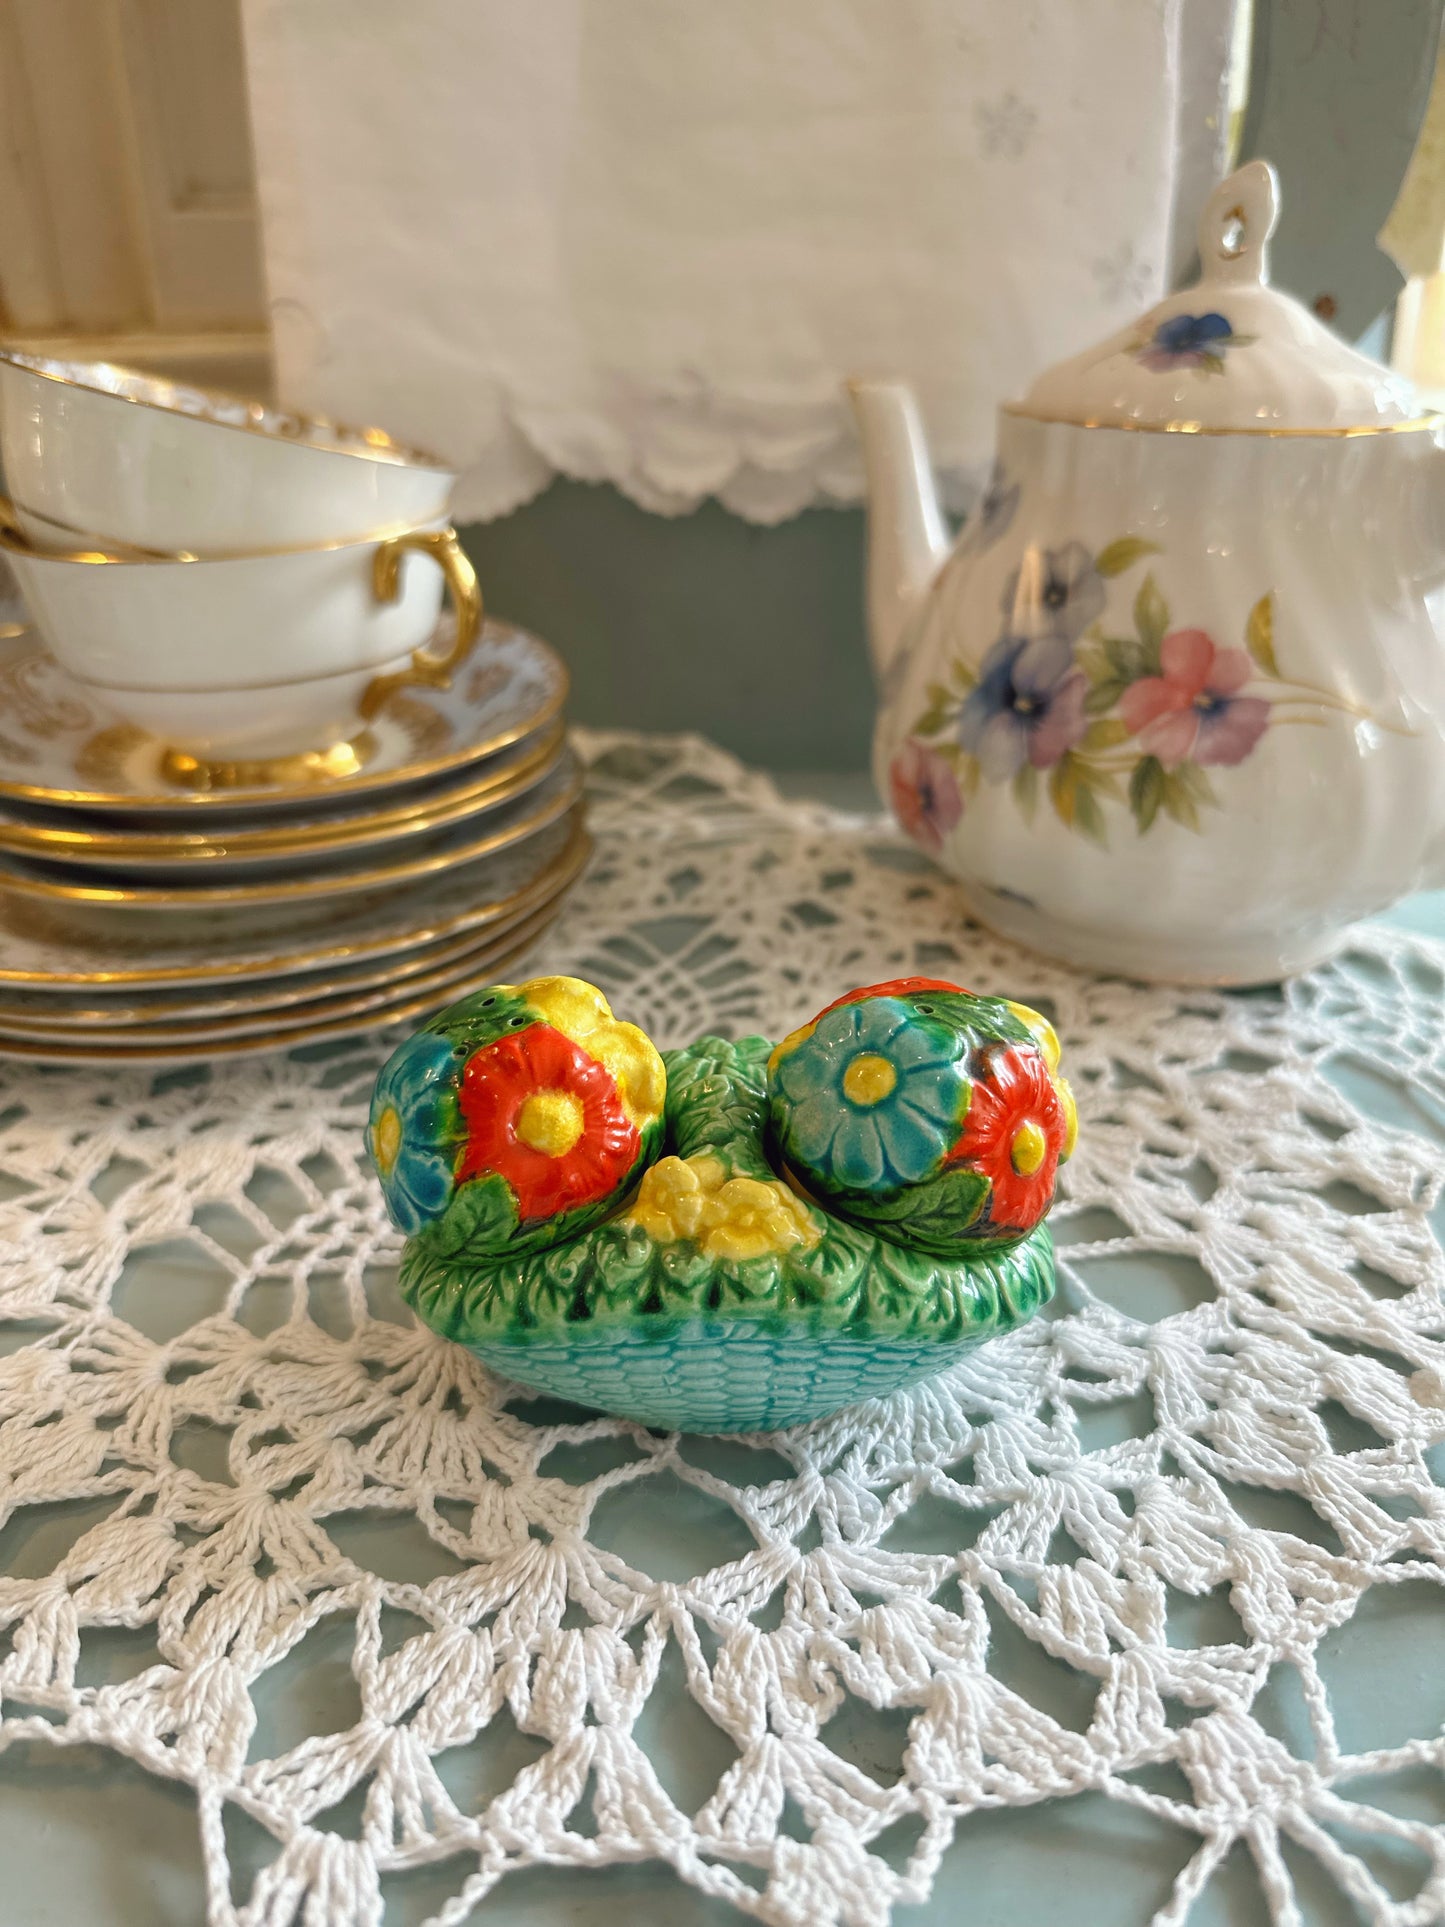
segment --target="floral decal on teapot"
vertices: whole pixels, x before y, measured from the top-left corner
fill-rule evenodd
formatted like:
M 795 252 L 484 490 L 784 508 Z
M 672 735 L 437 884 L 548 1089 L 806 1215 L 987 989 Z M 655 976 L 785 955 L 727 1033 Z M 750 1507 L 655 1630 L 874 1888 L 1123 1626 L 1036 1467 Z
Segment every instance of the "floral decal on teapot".
M 962 818 L 964 804 L 958 778 L 948 756 L 911 738 L 895 757 L 890 768 L 889 789 L 894 814 L 905 832 L 932 855 L 939 854 L 949 833 Z
M 1180 313 L 1161 321 L 1150 335 L 1135 343 L 1132 352 L 1140 364 L 1154 372 L 1168 372 L 1183 368 L 1196 368 L 1208 374 L 1222 374 L 1225 370 L 1225 353 L 1229 348 L 1247 345 L 1256 337 L 1236 333 L 1226 316 L 1216 310 L 1199 315 Z
M 1129 624 L 1109 619 L 1109 584 L 1161 550 L 1136 536 L 1124 536 L 1094 554 L 1081 542 L 1028 550 L 1003 587 L 1001 631 L 976 667 L 955 659 L 946 682 L 928 686 L 927 703 L 890 765 L 889 786 L 896 817 L 915 842 L 936 855 L 982 786 L 1007 786 L 1025 819 L 1032 822 L 1043 792 L 1060 822 L 1107 847 L 1109 805 L 1128 811 L 1137 834 L 1147 834 L 1162 817 L 1197 833 L 1205 810 L 1221 807 L 1213 774 L 1246 763 L 1272 727 L 1318 721 L 1321 708 L 1360 714 L 1339 696 L 1282 677 L 1274 649 L 1274 596 L 1266 594 L 1252 607 L 1240 647 L 1195 626 L 1177 626 L 1153 571 L 1146 572 L 1133 598 Z
M 941 845 L 930 826 L 948 816 L 948 785 L 954 780 L 946 768 L 942 773 L 916 758 L 913 769 L 900 775 L 892 784 L 894 808 L 913 836 L 935 852 Z M 983 487 L 966 521 L 958 543 L 959 552 L 978 555 L 993 547 L 1011 527 L 1022 489 L 996 457 Z M 906 677 L 910 653 L 906 647 L 897 650 L 880 679 L 879 695 L 886 710 L 898 699 Z M 943 826 L 944 835 L 957 819 L 957 810 Z

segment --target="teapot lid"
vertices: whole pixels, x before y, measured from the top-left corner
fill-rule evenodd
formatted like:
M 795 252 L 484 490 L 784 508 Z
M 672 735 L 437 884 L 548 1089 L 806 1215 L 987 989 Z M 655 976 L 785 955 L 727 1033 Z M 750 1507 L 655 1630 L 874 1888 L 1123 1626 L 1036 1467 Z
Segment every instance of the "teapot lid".
M 1268 286 L 1268 242 L 1278 220 L 1278 178 L 1271 164 L 1255 159 L 1220 184 L 1207 201 L 1198 229 L 1201 276 L 1193 287 L 1167 298 L 1113 337 L 1045 372 L 1011 412 L 1055 422 L 1187 433 L 1252 432 L 1357 433 L 1434 421 L 1409 383 L 1340 339 L 1293 297 Z

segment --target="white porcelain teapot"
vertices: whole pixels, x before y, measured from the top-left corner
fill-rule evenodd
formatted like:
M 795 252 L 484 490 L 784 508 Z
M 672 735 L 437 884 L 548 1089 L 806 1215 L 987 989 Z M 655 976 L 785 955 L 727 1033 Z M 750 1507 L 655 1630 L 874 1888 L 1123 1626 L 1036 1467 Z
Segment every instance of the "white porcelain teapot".
M 898 383 L 853 384 L 869 479 L 869 613 L 882 696 L 874 775 L 907 832 L 964 882 L 981 921 L 1049 955 L 1138 977 L 1227 984 L 1276 980 L 1328 956 L 1350 924 L 1419 887 L 1445 887 L 1445 651 L 1429 600 L 1445 579 L 1445 434 L 1403 381 L 1337 339 L 1295 300 L 1268 287 L 1266 245 L 1278 215 L 1275 172 L 1255 160 L 1214 191 L 1200 225 L 1201 280 L 1104 343 L 1044 374 L 1021 403 L 1003 407 L 992 485 L 949 552 L 912 395 Z

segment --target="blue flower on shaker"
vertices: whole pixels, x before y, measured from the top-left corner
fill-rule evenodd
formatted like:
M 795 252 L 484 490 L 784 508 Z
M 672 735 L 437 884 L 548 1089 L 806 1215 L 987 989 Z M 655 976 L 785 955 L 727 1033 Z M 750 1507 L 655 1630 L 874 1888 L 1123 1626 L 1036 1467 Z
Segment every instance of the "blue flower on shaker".
M 1105 584 L 1096 567 L 1091 551 L 1077 539 L 1052 550 L 1031 545 L 1007 580 L 1000 600 L 1007 635 L 1026 640 L 1054 636 L 1071 645 L 1103 612 L 1106 597 Z
M 841 1189 L 890 1192 L 932 1174 L 958 1135 L 971 1087 L 949 1036 L 921 1026 L 912 1011 L 899 1001 L 882 997 L 830 1009 L 790 1052 L 778 1059 L 776 1083 L 787 1113 L 785 1150 L 801 1165 Z
M 1088 681 L 1075 665 L 1070 644 L 1057 636 L 1046 636 L 1031 640 L 1006 634 L 993 644 L 981 666 L 978 681 L 965 699 L 959 714 L 958 735 L 961 747 L 975 757 L 986 781 L 1007 782 L 1029 764 L 1038 769 L 1051 767 L 1082 740 L 1089 724 L 1085 709 Z
M 368 1153 L 381 1182 L 387 1208 L 394 1224 L 409 1238 L 444 1213 L 454 1190 L 457 1149 L 464 1131 L 455 1091 L 459 1062 L 448 1039 L 423 1030 L 407 1041 L 384 1066 L 374 1091 L 366 1137 Z

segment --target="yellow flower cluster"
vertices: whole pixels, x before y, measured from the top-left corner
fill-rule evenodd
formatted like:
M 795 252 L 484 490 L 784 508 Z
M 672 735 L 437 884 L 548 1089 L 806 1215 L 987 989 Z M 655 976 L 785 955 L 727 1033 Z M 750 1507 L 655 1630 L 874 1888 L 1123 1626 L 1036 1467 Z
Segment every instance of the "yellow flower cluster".
M 1058 1095 L 1065 1120 L 1065 1137 L 1059 1161 L 1066 1161 L 1072 1156 L 1077 1144 L 1078 1128 L 1077 1106 L 1070 1084 L 1059 1073 L 1061 1046 L 1055 1029 L 1042 1014 L 1023 1004 L 1008 1000 L 1007 1007 L 1031 1033 L 1037 1043 Z M 1022 1170 L 1026 1168 L 1015 1157 L 1015 1168 Z
M 596 988 L 577 978 L 550 975 L 518 985 L 517 992 L 552 1026 L 604 1065 L 614 1078 L 624 1110 L 637 1128 L 644 1129 L 662 1114 L 667 1080 L 661 1057 L 649 1038 L 637 1026 L 615 1020 L 605 997 Z
M 697 1242 L 705 1254 L 727 1260 L 748 1260 L 793 1249 L 806 1250 L 817 1244 L 822 1234 L 805 1205 L 781 1181 L 729 1176 L 723 1161 L 707 1153 L 685 1159 L 668 1155 L 645 1173 L 637 1198 L 625 1221 L 637 1224 L 657 1243 L 671 1243 L 686 1238 Z

